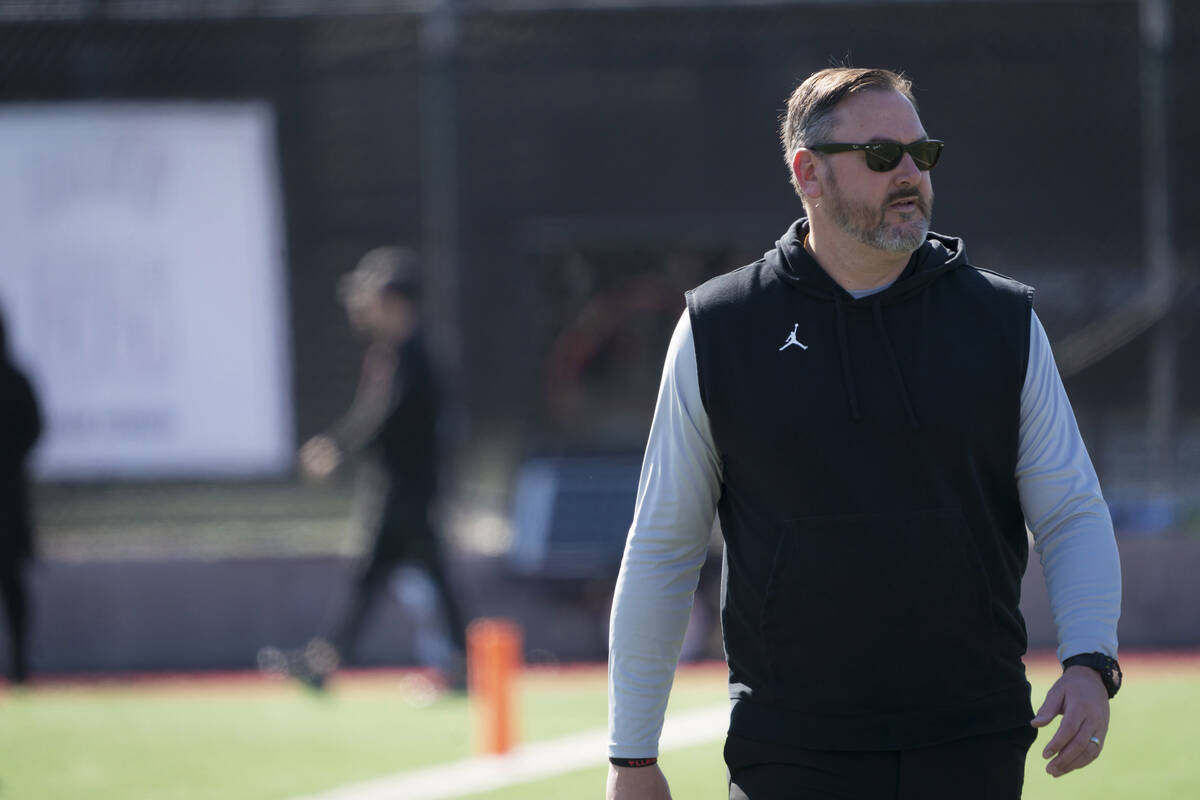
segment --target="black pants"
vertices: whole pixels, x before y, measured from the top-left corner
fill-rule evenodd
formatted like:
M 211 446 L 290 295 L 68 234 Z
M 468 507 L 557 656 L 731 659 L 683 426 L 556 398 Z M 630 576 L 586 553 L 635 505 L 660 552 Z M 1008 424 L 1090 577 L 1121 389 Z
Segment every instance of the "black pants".
M 0 602 L 3 606 L 9 639 L 10 657 L 7 673 L 9 680 L 15 683 L 25 682 L 28 675 L 27 641 L 29 616 L 28 593 L 24 573 L 24 560 L 0 558 Z
M 787 751 L 731 736 L 727 739 L 725 753 L 730 772 L 729 800 L 1019 800 L 1022 792 L 1026 755 L 1036 736 L 1036 730 L 1026 725 L 1017 729 L 967 738 L 929 747 L 908 750 L 876 752 Z
M 353 661 L 357 645 L 370 612 L 384 595 L 390 576 L 402 565 L 418 566 L 427 574 L 436 590 L 444 613 L 450 639 L 460 654 L 465 654 L 465 623 L 450 583 L 439 540 L 428 524 L 428 510 L 425 504 L 388 502 L 370 557 L 356 580 L 350 605 L 332 632 L 331 639 L 347 663 Z

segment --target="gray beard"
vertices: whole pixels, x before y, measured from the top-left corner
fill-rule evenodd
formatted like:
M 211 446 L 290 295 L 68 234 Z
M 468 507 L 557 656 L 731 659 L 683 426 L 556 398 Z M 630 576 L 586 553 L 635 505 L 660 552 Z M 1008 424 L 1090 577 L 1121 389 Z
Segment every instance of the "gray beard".
M 892 194 L 878 210 L 863 203 L 859 203 L 846 199 L 831 172 L 825 197 L 831 218 L 843 231 L 862 244 L 890 253 L 905 254 L 913 252 L 923 244 L 930 226 L 933 197 L 931 193 L 928 205 L 921 196 L 916 196 L 917 209 L 914 213 L 919 219 L 915 227 L 904 223 L 892 225 L 886 222 L 887 205 L 904 195 Z

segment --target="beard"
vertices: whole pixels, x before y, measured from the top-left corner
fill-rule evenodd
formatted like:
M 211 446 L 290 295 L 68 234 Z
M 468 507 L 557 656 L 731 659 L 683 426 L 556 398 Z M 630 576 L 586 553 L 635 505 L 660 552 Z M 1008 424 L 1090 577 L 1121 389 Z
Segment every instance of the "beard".
M 928 199 L 924 198 L 916 188 L 897 190 L 889 194 L 881 206 L 877 208 L 849 199 L 842 192 L 831 169 L 828 176 L 827 189 L 823 198 L 828 205 L 830 217 L 836 225 L 857 241 L 868 246 L 891 253 L 911 253 L 922 245 L 930 228 L 933 194 L 931 190 Z M 915 210 L 901 215 L 902 222 L 891 224 L 885 220 L 889 205 L 897 200 L 912 197 L 917 204 Z

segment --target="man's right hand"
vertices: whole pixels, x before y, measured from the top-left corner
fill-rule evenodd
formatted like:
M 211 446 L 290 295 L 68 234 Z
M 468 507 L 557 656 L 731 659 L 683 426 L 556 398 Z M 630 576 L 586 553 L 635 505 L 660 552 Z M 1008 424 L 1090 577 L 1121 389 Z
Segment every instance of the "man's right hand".
M 299 451 L 299 465 L 302 476 L 308 480 L 316 482 L 326 479 L 341 463 L 341 452 L 336 443 L 332 438 L 326 435 L 317 435 L 308 440 Z
M 606 800 L 671 800 L 670 791 L 665 776 L 657 764 L 644 767 L 620 767 L 610 764 L 607 782 Z

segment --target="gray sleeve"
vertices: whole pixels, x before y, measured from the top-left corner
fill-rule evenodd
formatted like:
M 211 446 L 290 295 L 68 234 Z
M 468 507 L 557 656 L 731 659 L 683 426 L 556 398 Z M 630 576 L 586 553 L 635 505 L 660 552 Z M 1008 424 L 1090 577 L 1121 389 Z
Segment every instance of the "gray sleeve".
M 1036 315 L 1032 315 L 1028 365 L 1021 397 L 1019 454 L 1016 475 L 1022 508 L 1044 571 L 1052 614 L 1058 631 L 1058 659 L 1086 652 L 1101 652 L 1117 657 L 1117 621 L 1120 613 L 1121 583 L 1119 557 L 1109 511 L 1055 364 L 1049 341 Z
M 699 576 L 709 540 L 720 489 L 721 467 L 699 392 L 697 368 L 689 316 L 685 310 L 675 330 L 665 362 L 656 408 L 644 457 L 633 518 L 615 590 L 610 623 L 609 648 L 609 756 L 631 758 L 657 756 L 664 715 Z

